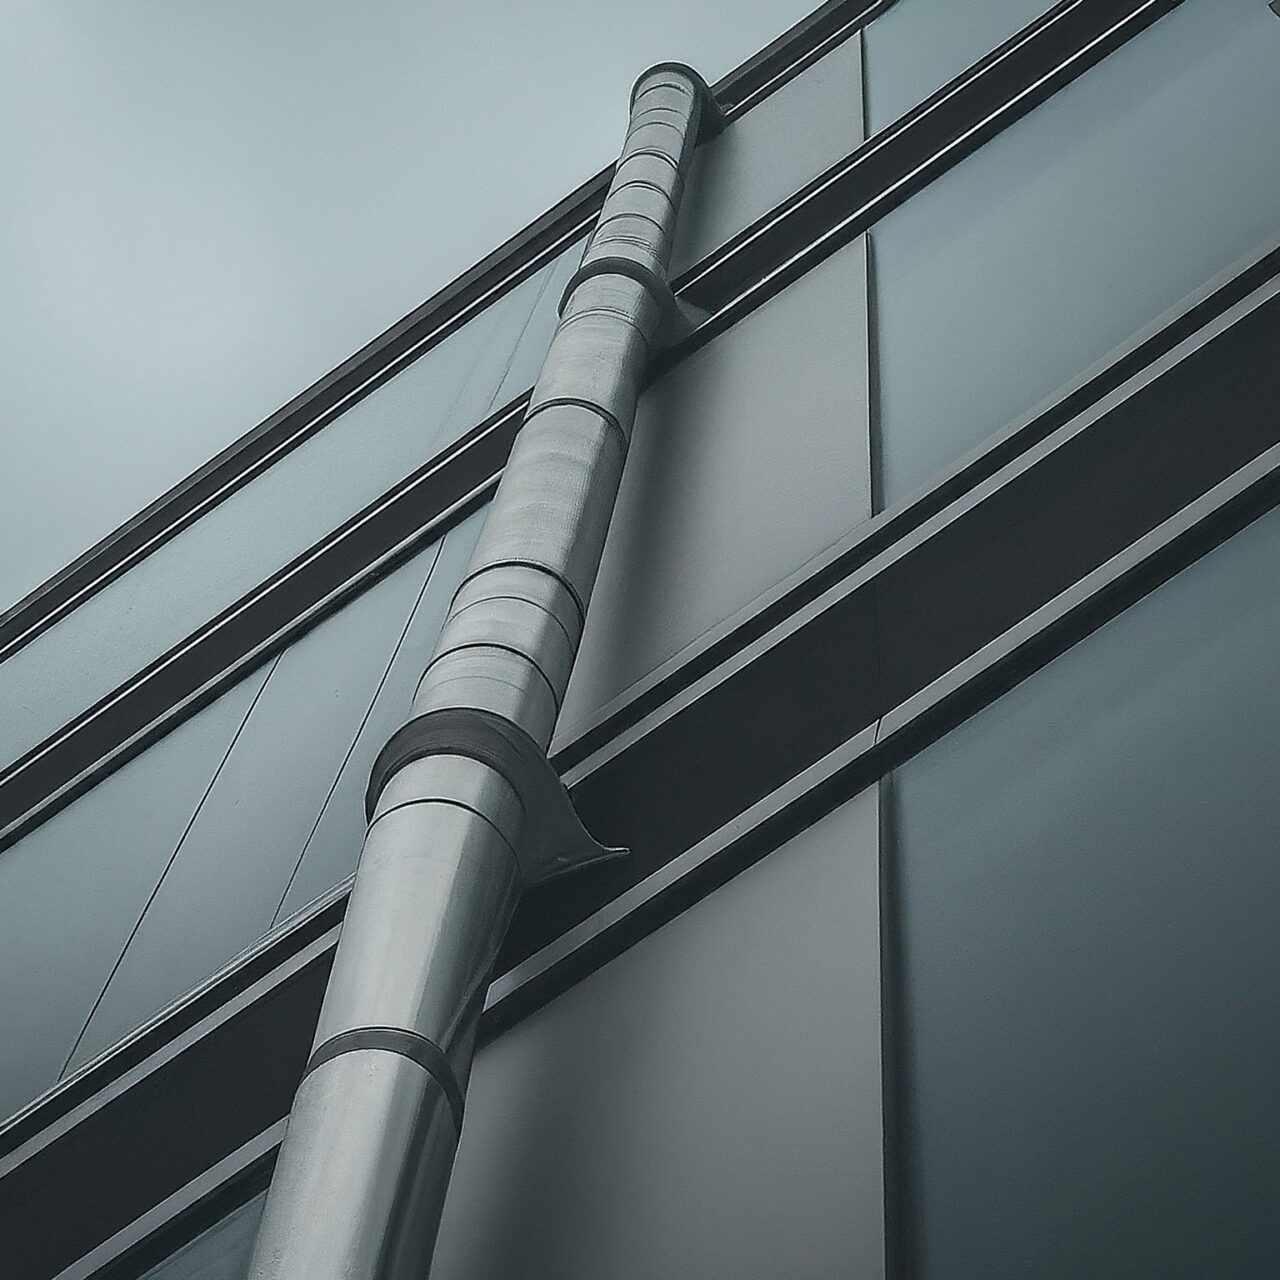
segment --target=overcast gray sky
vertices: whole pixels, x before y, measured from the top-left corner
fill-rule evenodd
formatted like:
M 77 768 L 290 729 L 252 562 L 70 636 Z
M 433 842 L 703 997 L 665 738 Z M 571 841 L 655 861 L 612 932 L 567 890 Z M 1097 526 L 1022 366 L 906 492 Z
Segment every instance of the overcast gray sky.
M 0 451 L 0 607 L 18 598 L 505 239 L 614 157 L 625 126 L 628 90 L 637 72 L 654 61 L 681 58 L 715 80 L 817 5 L 817 0 L 481 0 L 450 4 L 403 0 L 368 6 L 333 0 L 5 0 L 0 55 L 0 356 L 4 411 Z

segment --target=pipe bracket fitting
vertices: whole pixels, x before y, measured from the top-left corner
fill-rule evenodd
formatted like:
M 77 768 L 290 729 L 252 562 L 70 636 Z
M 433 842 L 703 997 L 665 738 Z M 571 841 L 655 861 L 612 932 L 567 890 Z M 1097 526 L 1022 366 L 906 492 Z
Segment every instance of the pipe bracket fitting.
M 371 818 L 382 790 L 393 775 L 405 765 L 431 755 L 453 755 L 473 759 L 493 769 L 505 779 L 520 798 L 527 819 L 516 852 L 526 889 L 594 863 L 625 856 L 629 850 L 600 845 L 585 829 L 564 786 L 546 755 L 529 735 L 507 719 L 480 708 L 452 707 L 438 709 L 407 721 L 390 738 L 374 762 L 366 797 L 366 815 Z
M 561 316 L 573 292 L 586 280 L 602 275 L 617 275 L 629 278 L 642 285 L 658 305 L 660 318 L 657 339 L 659 346 L 668 346 L 688 335 L 696 325 L 696 320 L 688 315 L 664 276 L 632 258 L 620 256 L 597 257 L 577 269 L 564 288 L 557 309 Z

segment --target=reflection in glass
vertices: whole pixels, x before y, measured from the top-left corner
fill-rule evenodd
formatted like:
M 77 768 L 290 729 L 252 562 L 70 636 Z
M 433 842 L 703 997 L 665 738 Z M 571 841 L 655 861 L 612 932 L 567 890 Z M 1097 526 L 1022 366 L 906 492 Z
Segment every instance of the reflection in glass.
M 247 1273 L 251 1253 L 265 1198 L 263 1193 L 246 1203 L 145 1273 L 141 1280 L 242 1280 Z
M 269 930 L 273 912 L 347 752 L 390 665 L 415 603 L 428 594 L 439 547 L 434 545 L 317 626 L 270 663 L 264 688 L 184 836 L 83 1037 L 73 1065 L 86 1061 L 191 988 Z
M 430 659 L 451 598 L 464 573 L 485 517 L 482 509 L 447 534 L 432 577 L 431 589 L 419 598 L 365 718 L 347 752 L 305 842 L 299 848 L 294 869 L 277 903 L 273 923 L 279 922 L 325 892 L 354 872 L 366 828 L 364 796 L 374 759 L 389 736 L 409 714 L 417 682 Z

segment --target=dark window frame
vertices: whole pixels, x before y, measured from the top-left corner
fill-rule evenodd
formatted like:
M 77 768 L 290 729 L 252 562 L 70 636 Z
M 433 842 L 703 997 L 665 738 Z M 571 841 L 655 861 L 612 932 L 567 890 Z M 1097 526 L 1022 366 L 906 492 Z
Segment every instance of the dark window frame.
M 24 1249 L 59 1248 L 130 1267 L 251 1192 L 269 1164 L 272 1139 L 302 1067 L 344 904 L 341 886 L 151 1024 L 0 1128 L 0 1211 Z M 489 993 L 482 1034 L 491 1037 L 657 928 L 959 723 L 1280 501 L 1280 441 L 1213 484 L 927 684 L 890 705 L 868 703 L 865 716 L 837 698 L 826 713 L 836 745 L 810 761 L 788 747 L 759 778 L 728 769 L 738 791 L 727 798 L 708 796 L 703 833 L 682 849 L 674 839 L 657 866 L 636 868 L 619 893 L 587 879 L 564 888 L 576 903 L 556 935 L 512 957 Z M 638 724 L 564 772 L 589 821 L 611 811 L 639 827 L 668 820 L 652 813 L 654 761 L 675 756 L 674 768 L 696 774 L 700 762 L 732 750 L 744 717 L 759 716 L 760 673 L 774 693 L 773 725 L 783 724 L 812 655 L 803 642 L 834 650 L 860 671 L 875 667 L 874 659 L 855 652 L 885 609 L 874 588 L 921 549 L 953 539 L 967 517 L 1060 464 L 1075 442 L 1115 437 L 1113 418 L 1178 371 L 1195 374 L 1194 359 L 1280 301 L 1280 276 L 1235 305 L 1235 324 L 1219 316 L 1131 378 L 1103 411 L 1091 406 L 1005 466 L 985 484 L 857 568 Z M 116 1157 L 128 1144 L 163 1145 L 166 1157 L 124 1180 Z M 1116 499 L 1122 505 L 1150 480 L 1141 459 L 1131 457 Z M 239 1083 L 198 1116 L 213 1081 Z M 719 740 L 690 731 L 690 718 L 707 712 Z M 60 1215 L 61 1236 L 38 1218 L 43 1211 Z M 1220 400 L 1210 388 L 1201 414 L 1215 413 Z M 261 1115 L 265 1097 L 280 1115 Z M 93 1197 L 95 1218 L 78 1202 Z M 100 1190 L 112 1178 L 114 1201 Z M 985 555 L 981 541 L 965 554 Z
M 527 391 L 151 664 L 0 771 L 1 851 L 151 744 L 477 507 L 497 484 L 527 397 Z M 718 336 L 895 206 L 1146 26 L 1178 0 L 1065 0 L 1049 12 L 712 254 L 676 284 L 681 298 L 714 307 L 695 332 L 663 356 L 654 378 Z M 669 677 L 628 695 L 628 705 L 588 728 L 574 751 L 581 754 L 672 687 Z M 980 464 L 922 501 L 916 513 L 978 481 Z M 867 20 L 865 9 L 828 37 L 838 43 Z M 1029 448 L 1034 429 L 1012 433 L 1003 449 Z M 1101 394 L 1104 383 L 1094 379 L 1080 395 Z M 828 49 L 803 46 L 814 60 Z M 800 62 L 791 62 L 786 74 L 799 74 Z M 865 186 L 878 173 L 881 189 Z

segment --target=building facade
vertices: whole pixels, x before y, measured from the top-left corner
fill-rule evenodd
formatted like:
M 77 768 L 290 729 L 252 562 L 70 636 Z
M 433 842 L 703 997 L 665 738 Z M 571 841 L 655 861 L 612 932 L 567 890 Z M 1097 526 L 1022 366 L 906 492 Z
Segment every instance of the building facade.
M 678 232 L 673 283 L 694 326 L 660 355 L 647 389 L 552 757 L 591 833 L 631 855 L 526 895 L 493 975 L 433 1277 L 1263 1276 L 1280 1269 L 1278 852 L 1280 549 L 1280 171 L 1267 144 L 1280 108 L 1280 17 L 1257 0 L 993 0 L 974 13 L 939 0 L 827 4 L 715 87 L 728 126 L 699 149 Z M 315 1022 L 364 829 L 364 794 L 374 756 L 403 717 L 477 536 L 609 176 L 606 171 L 0 618 L 0 1001 L 0 1231 L 7 1277 L 241 1277 Z

